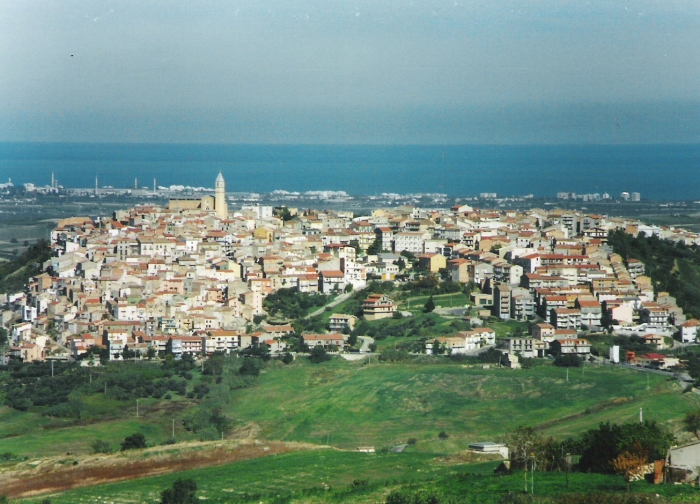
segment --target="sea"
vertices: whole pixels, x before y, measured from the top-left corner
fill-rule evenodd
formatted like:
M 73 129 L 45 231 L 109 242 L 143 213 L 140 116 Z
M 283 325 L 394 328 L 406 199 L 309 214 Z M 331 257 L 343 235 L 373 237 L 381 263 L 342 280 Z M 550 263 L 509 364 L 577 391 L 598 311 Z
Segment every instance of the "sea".
M 142 187 L 165 186 L 213 187 L 216 176 L 222 171 L 227 183 L 227 191 L 265 193 L 280 190 L 300 192 L 315 191 L 344 191 L 351 195 L 439 193 L 454 197 L 471 197 L 486 192 L 504 196 L 554 197 L 560 192 L 583 194 L 609 194 L 616 198 L 623 192 L 639 192 L 643 200 L 700 200 L 700 144 L 638 145 L 408 145 L 394 146 L 366 145 L 253 145 L 14 143 L 0 143 L 0 183 L 50 185 L 52 175 L 66 188 L 94 187 L 96 177 L 101 187 L 132 188 L 137 184 Z

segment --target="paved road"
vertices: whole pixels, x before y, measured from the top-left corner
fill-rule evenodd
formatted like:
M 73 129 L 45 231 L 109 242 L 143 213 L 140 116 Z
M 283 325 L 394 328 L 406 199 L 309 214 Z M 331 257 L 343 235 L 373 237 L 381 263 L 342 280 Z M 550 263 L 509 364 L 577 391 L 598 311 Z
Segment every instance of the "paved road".
M 343 302 L 351 297 L 352 293 L 342 293 L 335 299 L 330 303 L 309 314 L 304 318 L 309 318 L 320 315 L 324 312 L 326 307 L 333 307 Z
M 358 336 L 358 339 L 362 341 L 362 344 L 360 348 L 360 352 L 363 353 L 369 353 L 369 346 L 374 343 L 374 339 L 368 336 Z

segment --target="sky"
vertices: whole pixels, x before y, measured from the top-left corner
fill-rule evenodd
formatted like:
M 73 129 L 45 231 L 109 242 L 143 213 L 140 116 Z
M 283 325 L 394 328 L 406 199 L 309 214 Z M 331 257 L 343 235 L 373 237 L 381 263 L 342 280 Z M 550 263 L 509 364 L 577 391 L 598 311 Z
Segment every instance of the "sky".
M 242 1 L 142 0 L 62 1 L 4 0 L 0 2 L 0 141 L 191 143 L 379 144 L 495 144 L 700 143 L 700 4 L 697 0 L 583 1 L 527 0 L 248 0 Z

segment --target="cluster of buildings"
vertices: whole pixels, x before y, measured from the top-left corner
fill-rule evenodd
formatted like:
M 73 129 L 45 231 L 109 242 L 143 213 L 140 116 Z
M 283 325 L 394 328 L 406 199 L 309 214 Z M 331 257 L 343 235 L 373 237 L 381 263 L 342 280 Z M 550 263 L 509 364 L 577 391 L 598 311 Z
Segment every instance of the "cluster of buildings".
M 292 331 L 291 325 L 256 325 L 254 334 L 245 331 L 265 313 L 263 299 L 282 288 L 295 288 L 304 293 L 335 293 L 364 287 L 369 279 L 398 281 L 414 267 L 421 273 L 444 273 L 456 282 L 479 285 L 472 296 L 480 314 L 524 321 L 538 314 L 545 322 L 533 326 L 533 335 L 509 340 L 508 353 L 535 357 L 547 352 L 587 354 L 591 346 L 577 335 L 582 328 L 598 328 L 606 320 L 617 328 L 643 334 L 664 334 L 679 327 L 684 341 L 695 341 L 698 321 L 688 320 L 669 294 L 656 293 L 641 261 L 615 255 L 606 243 L 609 230 L 651 234 L 688 244 L 700 242 L 698 235 L 677 228 L 648 226 L 633 220 L 559 210 L 480 210 L 464 204 L 447 209 L 426 210 L 408 205 L 376 210 L 358 218 L 352 212 L 284 209 L 284 213 L 253 204 L 231 212 L 227 206 L 225 182 L 220 173 L 213 196 L 172 198 L 167 206 L 140 206 L 115 213 L 112 219 L 73 218 L 62 220 L 52 233 L 52 257 L 44 266 L 46 272 L 32 279 L 24 292 L 10 295 L 1 321 L 10 331 L 10 356 L 30 361 L 69 355 L 75 358 L 95 345 L 109 348 L 110 358 L 121 359 L 127 349 L 144 355 L 150 349 L 160 352 L 208 354 L 267 343 L 272 351 L 285 351 L 284 337 Z M 354 321 L 345 314 L 334 314 L 330 335 L 308 335 L 308 344 L 343 349 L 343 333 Z M 495 334 L 486 327 L 441 342 L 457 352 L 494 342 Z M 385 296 L 370 296 L 363 305 L 367 320 L 393 316 L 397 305 Z

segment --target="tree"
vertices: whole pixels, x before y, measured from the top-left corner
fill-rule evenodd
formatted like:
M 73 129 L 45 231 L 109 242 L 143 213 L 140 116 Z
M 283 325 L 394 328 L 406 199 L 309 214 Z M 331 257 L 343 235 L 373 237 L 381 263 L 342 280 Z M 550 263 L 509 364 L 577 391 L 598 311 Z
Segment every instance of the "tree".
M 700 438 L 700 410 L 696 411 L 688 412 L 684 419 L 684 423 L 687 431 L 694 433 L 699 440 Z
M 630 483 L 639 470 L 646 462 L 646 457 L 644 454 L 635 452 L 624 452 L 616 457 L 612 462 L 613 471 L 624 476 L 627 483 L 627 490 L 630 491 Z
M 627 452 L 637 455 L 643 454 L 646 462 L 652 462 L 665 457 L 668 450 L 675 440 L 674 436 L 655 422 L 646 421 L 642 423 L 633 423 L 619 424 L 601 423 L 598 428 L 584 432 L 578 442 L 574 443 L 573 447 L 581 456 L 579 467 L 584 471 L 607 473 L 615 473 L 614 460 L 622 454 Z
M 324 349 L 322 345 L 317 345 L 312 349 L 310 353 L 309 360 L 313 363 L 319 363 L 331 360 L 331 356 L 327 354 L 326 350 Z
M 435 308 L 435 304 L 432 296 L 430 296 L 424 307 L 424 312 L 427 313 L 433 312 Z
M 149 361 L 156 357 L 157 355 L 157 350 L 153 347 L 149 347 L 146 354 L 147 358 Z
M 188 479 L 177 479 L 173 484 L 172 488 L 169 488 L 162 491 L 161 496 L 161 504 L 199 504 L 200 500 L 196 496 L 197 486 L 194 480 Z
M 376 237 L 373 243 L 368 247 L 367 252 L 368 255 L 376 255 L 380 253 L 381 251 L 381 245 L 382 245 L 380 237 Z
M 260 367 L 258 363 L 258 359 L 252 358 L 245 358 L 239 370 L 239 374 L 243 376 L 253 376 L 257 377 L 260 373 Z
M 121 451 L 124 451 L 132 449 L 139 449 L 146 448 L 146 440 L 144 435 L 140 433 L 136 433 L 130 436 L 127 436 L 121 444 Z

